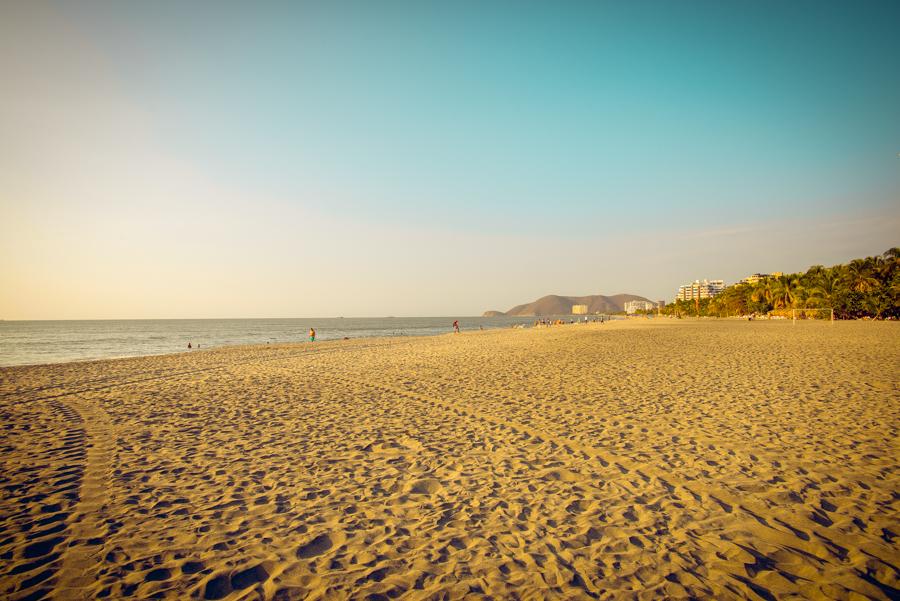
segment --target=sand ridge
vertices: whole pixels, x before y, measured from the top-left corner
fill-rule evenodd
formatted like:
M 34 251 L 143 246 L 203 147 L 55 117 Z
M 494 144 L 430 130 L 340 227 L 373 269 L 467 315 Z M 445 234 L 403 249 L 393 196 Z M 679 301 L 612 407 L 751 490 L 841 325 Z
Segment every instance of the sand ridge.
M 208 599 L 477 598 L 893 598 L 898 588 L 897 445 L 900 349 L 896 324 L 644 321 L 441 336 L 233 348 L 157 357 L 0 370 L 0 412 L 4 422 L 0 490 L 1 555 L 0 594 L 13 598 L 204 598 Z

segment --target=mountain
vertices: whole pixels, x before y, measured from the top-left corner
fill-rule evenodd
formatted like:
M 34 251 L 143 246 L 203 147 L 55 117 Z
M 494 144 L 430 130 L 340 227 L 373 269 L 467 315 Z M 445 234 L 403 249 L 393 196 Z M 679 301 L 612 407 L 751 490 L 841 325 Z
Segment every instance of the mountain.
M 588 305 L 588 314 L 601 313 L 612 313 L 623 311 L 625 302 L 633 300 L 649 301 L 649 299 L 641 296 L 629 294 L 619 294 L 610 296 L 601 295 L 573 296 L 548 295 L 533 302 L 516 306 L 504 313 L 497 311 L 487 311 L 484 316 L 506 315 L 511 316 L 532 316 L 569 315 L 573 305 Z

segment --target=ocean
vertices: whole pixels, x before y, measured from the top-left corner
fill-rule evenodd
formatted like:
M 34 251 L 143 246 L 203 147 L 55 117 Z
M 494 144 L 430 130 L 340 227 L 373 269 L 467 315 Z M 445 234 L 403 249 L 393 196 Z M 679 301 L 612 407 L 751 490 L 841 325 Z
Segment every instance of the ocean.
M 519 324 L 531 324 L 535 317 L 501 317 L 341 318 L 259 319 L 115 320 L 55 321 L 0 321 L 0 366 L 38 364 L 172 353 L 187 351 L 187 344 L 203 349 L 229 345 L 301 342 L 307 340 L 309 327 L 316 328 L 318 341 L 348 338 L 432 335 L 451 332 L 454 319 L 459 319 L 461 330 L 507 328 Z M 575 318 L 565 315 L 566 320 Z

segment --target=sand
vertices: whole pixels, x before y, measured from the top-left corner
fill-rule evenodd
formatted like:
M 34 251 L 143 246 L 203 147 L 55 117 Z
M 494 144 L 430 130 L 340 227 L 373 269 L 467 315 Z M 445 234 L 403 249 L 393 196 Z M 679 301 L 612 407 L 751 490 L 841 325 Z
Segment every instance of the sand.
M 898 445 L 900 402 L 900 323 L 853 323 L 640 320 L 605 324 L 451 334 L 426 338 L 377 339 L 209 350 L 175 355 L 0 370 L 0 596 L 4 598 L 391 599 L 897 598 L 900 585 Z

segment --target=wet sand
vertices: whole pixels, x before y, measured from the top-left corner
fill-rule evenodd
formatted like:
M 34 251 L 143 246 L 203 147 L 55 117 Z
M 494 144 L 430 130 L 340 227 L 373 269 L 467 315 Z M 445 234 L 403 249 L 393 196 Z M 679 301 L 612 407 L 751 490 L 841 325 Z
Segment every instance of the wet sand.
M 854 323 L 639 320 L 541 329 L 478 332 L 413 339 L 378 339 L 232 348 L 135 359 L 0 369 L 0 598 L 389 599 L 896 598 L 900 587 L 900 480 L 898 476 L 900 409 L 900 323 Z

